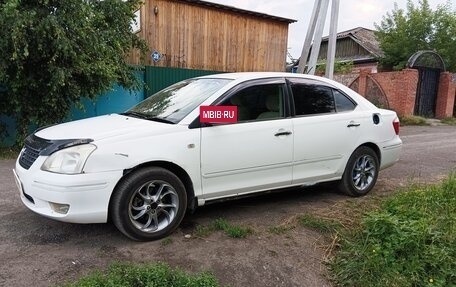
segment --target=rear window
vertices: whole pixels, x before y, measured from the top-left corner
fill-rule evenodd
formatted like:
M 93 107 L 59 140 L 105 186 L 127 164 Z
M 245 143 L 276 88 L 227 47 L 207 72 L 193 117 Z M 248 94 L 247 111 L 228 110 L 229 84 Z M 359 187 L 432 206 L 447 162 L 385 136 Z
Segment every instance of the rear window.
M 337 90 L 333 90 L 334 97 L 335 101 L 336 109 L 337 112 L 342 112 L 351 111 L 355 109 L 356 105 L 354 102 L 345 95 L 344 94 Z
M 324 86 L 314 84 L 294 83 L 291 85 L 293 95 L 295 107 L 295 112 L 297 116 L 304 115 L 320 114 L 327 113 L 331 113 L 335 112 L 335 106 L 334 99 L 331 88 Z

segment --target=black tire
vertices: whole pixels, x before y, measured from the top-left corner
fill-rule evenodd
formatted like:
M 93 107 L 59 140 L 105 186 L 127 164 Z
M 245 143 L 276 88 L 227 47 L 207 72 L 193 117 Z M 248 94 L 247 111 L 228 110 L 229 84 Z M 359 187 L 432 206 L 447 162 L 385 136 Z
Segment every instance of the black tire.
M 157 167 L 149 167 L 140 169 L 129 174 L 120 182 L 114 191 L 110 204 L 110 212 L 112 220 L 116 227 L 125 235 L 133 240 L 144 241 L 154 240 L 162 238 L 168 235 L 179 226 L 186 212 L 187 204 L 187 197 L 185 187 L 179 178 L 169 170 Z
M 339 190 L 344 193 L 350 196 L 357 197 L 365 195 L 371 191 L 377 181 L 379 169 L 379 162 L 377 154 L 370 148 L 365 146 L 361 146 L 353 152 L 348 161 L 342 178 L 339 183 Z

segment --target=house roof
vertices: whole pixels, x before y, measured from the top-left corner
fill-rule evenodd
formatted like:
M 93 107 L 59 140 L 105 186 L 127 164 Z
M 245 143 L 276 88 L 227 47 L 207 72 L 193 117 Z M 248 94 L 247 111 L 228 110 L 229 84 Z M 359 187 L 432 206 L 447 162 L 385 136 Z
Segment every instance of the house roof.
M 180 2 L 184 2 L 200 6 L 210 7 L 218 9 L 225 10 L 241 14 L 253 16 L 266 19 L 282 22 L 288 23 L 288 24 L 292 23 L 297 22 L 297 20 L 285 18 L 283 17 L 275 16 L 263 13 L 247 10 L 238 8 L 231 6 L 214 3 L 206 1 L 196 0 L 175 0 Z
M 384 56 L 383 52 L 380 48 L 380 44 L 375 34 L 375 31 L 362 27 L 359 27 L 337 33 L 337 39 L 342 39 L 349 38 L 358 44 L 367 51 L 371 55 L 355 55 L 348 57 L 338 58 L 339 61 L 352 61 L 356 64 L 375 62 L 377 61 L 377 59 Z M 298 66 L 300 58 L 296 61 L 286 69 L 290 69 L 294 66 Z M 322 42 L 328 42 L 330 36 L 326 36 L 322 38 Z M 326 57 L 323 59 L 319 59 L 319 64 L 326 62 Z M 337 51 L 337 45 L 336 48 Z
M 376 58 L 381 57 L 385 54 L 383 52 L 380 48 L 380 44 L 375 34 L 375 31 L 363 27 L 359 27 L 352 29 L 337 33 L 337 39 L 350 38 L 370 53 Z M 322 38 L 322 42 L 330 40 L 328 36 Z

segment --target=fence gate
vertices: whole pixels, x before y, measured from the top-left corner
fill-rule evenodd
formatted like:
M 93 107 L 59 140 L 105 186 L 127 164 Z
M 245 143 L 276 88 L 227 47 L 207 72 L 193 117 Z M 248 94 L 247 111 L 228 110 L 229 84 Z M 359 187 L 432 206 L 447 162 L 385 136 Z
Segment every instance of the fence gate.
M 425 117 L 431 118 L 435 116 L 436 106 L 436 102 L 439 84 L 440 74 L 445 71 L 445 66 L 441 57 L 436 53 L 432 51 L 420 51 L 412 55 L 407 64 L 409 68 L 419 69 L 419 76 L 416 95 L 414 114 Z

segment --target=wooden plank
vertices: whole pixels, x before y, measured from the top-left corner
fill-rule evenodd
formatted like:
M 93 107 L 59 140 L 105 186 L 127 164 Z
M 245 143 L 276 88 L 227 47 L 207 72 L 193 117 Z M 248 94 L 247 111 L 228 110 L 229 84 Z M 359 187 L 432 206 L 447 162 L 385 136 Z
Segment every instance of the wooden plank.
M 185 67 L 193 69 L 198 69 L 232 71 L 283 71 L 285 67 L 287 43 L 288 24 L 287 23 L 240 14 L 231 11 L 221 10 L 209 7 L 202 7 L 179 1 L 165 0 L 146 0 L 141 10 L 141 30 L 139 34 L 147 43 L 150 49 L 145 64 L 148 65 L 174 67 Z M 153 62 L 150 55 L 155 49 L 164 55 L 162 60 L 157 63 Z M 139 54 L 132 52 L 129 59 L 131 63 L 139 64 Z M 158 7 L 158 15 L 154 14 L 154 6 Z

